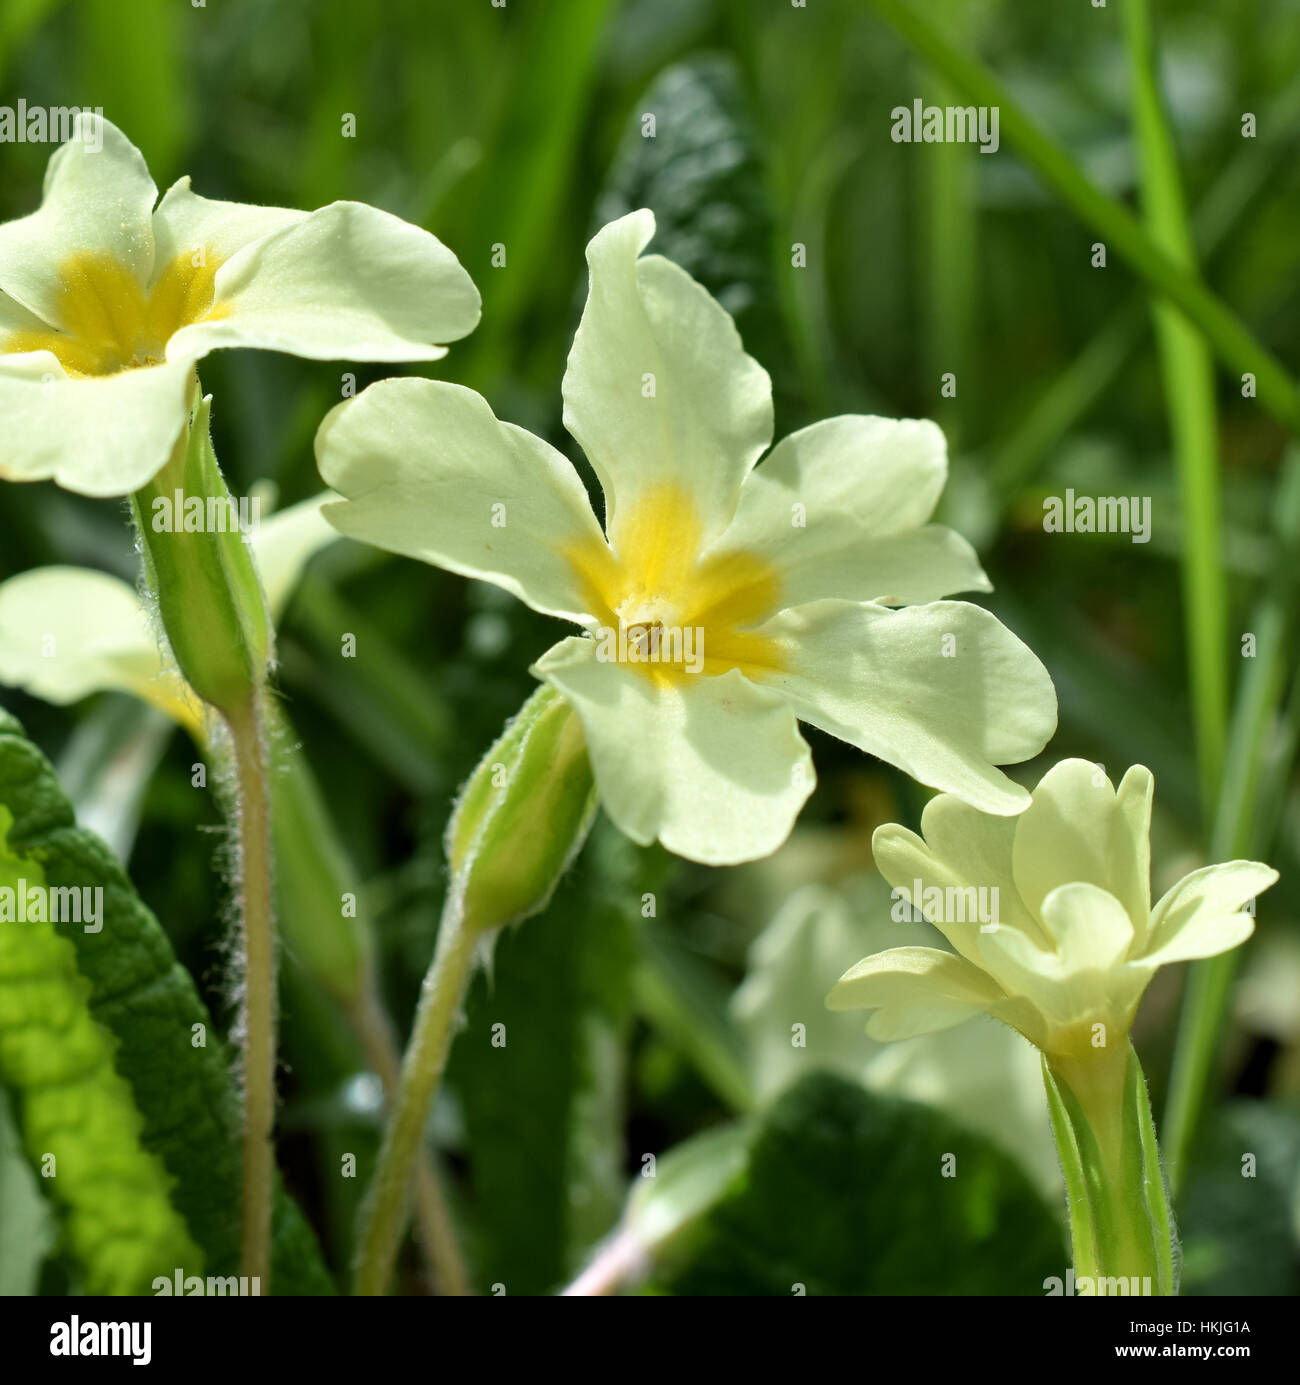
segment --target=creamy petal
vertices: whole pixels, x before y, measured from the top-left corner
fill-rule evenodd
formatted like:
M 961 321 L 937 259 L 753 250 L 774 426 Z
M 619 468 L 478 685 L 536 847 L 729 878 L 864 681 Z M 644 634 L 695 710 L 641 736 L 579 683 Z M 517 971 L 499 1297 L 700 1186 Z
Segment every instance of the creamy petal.
M 32 570 L 0 584 L 0 680 L 57 705 L 68 705 L 99 691 L 125 691 L 148 701 L 189 730 L 202 724 L 202 711 L 180 675 L 165 666 L 140 597 L 132 587 L 115 576 L 87 569 L 56 566 Z
M 268 349 L 319 360 L 417 361 L 437 359 L 446 353 L 442 344 L 466 336 L 479 322 L 479 292 L 452 252 L 428 232 L 370 206 L 339 201 L 242 245 L 215 273 L 215 298 L 209 319 L 180 329 L 168 344 L 168 356 L 196 358 L 223 346 Z M 227 219 L 230 236 L 237 232 Z
M 876 829 L 872 841 L 873 854 L 882 876 L 938 927 L 962 955 L 983 966 L 985 934 L 980 934 L 980 899 L 988 900 L 996 929 L 1013 928 L 1041 938 L 1040 930 L 1021 902 L 1011 872 L 1011 851 L 1016 819 L 979 812 L 951 794 L 938 795 L 927 804 L 922 817 L 922 837 L 892 822 Z M 954 900 L 956 908 L 930 909 L 926 891 L 939 890 L 944 900 Z
M 944 1030 L 991 1009 L 1004 998 L 999 986 L 965 959 L 932 948 L 901 947 L 878 953 L 858 963 L 842 976 L 828 995 L 826 1005 L 832 1010 L 876 1009 L 867 1024 L 867 1035 L 885 1043 Z
M 1061 973 L 1070 974 L 1091 971 L 1106 972 L 1124 961 L 1133 943 L 1134 927 L 1127 910 L 1114 896 L 1094 884 L 1080 881 L 1057 886 L 1042 902 L 1042 920 L 1055 949 Z
M 947 474 L 946 445 L 942 432 L 933 422 L 843 415 L 817 423 L 782 440 L 763 463 L 745 479 L 734 521 L 717 543 L 717 550 L 759 553 L 779 571 L 784 605 L 793 606 L 829 597 L 900 604 L 934 600 L 954 592 L 992 589 L 971 546 L 952 530 L 926 523 L 936 504 Z
M 115 126 L 98 116 L 82 114 L 75 120 L 73 137 L 54 152 L 47 169 L 41 206 L 34 214 L 0 225 L 0 288 L 48 324 L 63 329 L 70 325 L 61 320 L 60 304 L 68 262 L 73 256 L 106 255 L 127 269 L 141 285 L 148 283 L 155 257 L 150 215 L 158 193 L 141 154 Z M 102 149 L 92 147 L 102 136 Z
M 213 268 L 223 265 L 246 246 L 271 234 L 306 220 L 310 214 L 302 211 L 209 199 L 192 192 L 190 176 L 185 176 L 172 185 L 163 196 L 153 216 L 153 232 L 155 244 L 155 277 L 177 258 L 191 259 L 200 252 Z
M 51 352 L 40 351 L 0 359 L 0 416 L 6 424 L 0 443 L 0 479 L 23 482 L 54 478 L 64 488 L 93 497 L 124 496 L 142 487 L 165 465 L 188 420 L 191 365 L 182 361 L 100 377 L 69 377 Z
M 1202 868 L 1182 878 L 1159 900 L 1152 913 L 1147 959 L 1155 966 L 1217 955 L 1238 945 L 1251 935 L 1255 924 L 1251 914 L 1244 912 L 1245 906 L 1279 879 L 1278 872 L 1263 863 L 1240 860 Z
M 277 621 L 309 560 L 321 549 L 339 538 L 339 531 L 323 517 L 322 507 L 341 498 L 327 490 L 310 499 L 274 513 L 259 525 L 251 538 L 251 544 L 272 619 Z
M 537 662 L 533 673 L 554 685 L 572 704 L 583 724 L 597 786 L 610 818 L 632 839 L 644 845 L 657 839 L 676 854 L 712 865 L 731 864 L 768 855 L 784 841 L 815 783 L 810 753 L 799 733 L 794 715 L 776 696 L 755 687 L 735 670 L 719 676 L 682 674 L 651 677 L 641 667 L 599 660 L 594 640 L 574 637 L 561 641 Z
M 785 696 L 802 719 L 902 769 L 923 784 L 951 792 L 982 811 L 1003 815 L 1020 812 L 1029 795 L 993 766 L 1025 760 L 1040 751 L 1056 727 L 1056 698 L 1048 673 L 1030 650 L 988 612 L 966 603 L 940 602 L 894 611 L 876 605 L 823 601 L 786 611 L 759 627 L 756 634 L 774 640 L 781 653 L 775 667 L 754 669 L 751 677 Z
M 1026 905 L 1037 915 L 1046 896 L 1058 886 L 1072 882 L 1088 882 L 1118 898 L 1138 929 L 1144 930 L 1149 908 L 1149 830 L 1152 777 L 1143 766 L 1132 767 L 1122 783 L 1122 795 L 1117 795 L 1109 779 L 1095 763 L 1069 758 L 1052 767 L 1033 791 L 1031 804 L 1017 821 L 1013 860 L 1016 880 Z
M 706 544 L 733 518 L 743 479 L 771 441 L 773 420 L 770 380 L 765 370 L 745 353 L 732 319 L 708 292 L 677 265 L 658 256 L 638 257 L 654 233 L 654 215 L 642 209 L 605 226 L 588 245 L 589 293 L 563 380 L 564 422 L 593 465 L 606 495 L 606 530 L 617 549 L 621 522 L 651 493 L 670 488 L 688 500 Z
M 328 414 L 316 436 L 316 455 L 321 477 L 346 500 L 323 510 L 328 523 L 350 537 L 466 575 L 495 582 L 541 612 L 581 622 L 591 622 L 580 578 L 565 550 L 604 548 L 604 540 L 579 478 L 568 460 L 532 433 L 497 420 L 486 401 L 475 392 L 446 382 L 410 378 L 381 381 Z

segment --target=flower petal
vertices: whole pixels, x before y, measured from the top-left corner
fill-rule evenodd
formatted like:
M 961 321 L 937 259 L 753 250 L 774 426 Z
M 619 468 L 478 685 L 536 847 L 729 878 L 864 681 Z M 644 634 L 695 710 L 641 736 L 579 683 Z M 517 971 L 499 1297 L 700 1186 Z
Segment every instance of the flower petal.
M 93 114 L 81 113 L 74 122 L 72 138 L 55 151 L 48 165 L 40 209 L 28 216 L 0 225 L 0 288 L 48 324 L 64 330 L 59 307 L 66 263 L 72 256 L 107 255 L 131 272 L 141 285 L 147 284 L 155 258 L 150 215 L 158 193 L 140 151 L 112 124 Z
M 595 620 L 586 610 L 581 580 L 565 551 L 605 545 L 580 478 L 566 458 L 529 432 L 496 419 L 486 401 L 473 391 L 445 382 L 410 378 L 381 381 L 332 410 L 317 433 L 316 454 L 321 476 L 347 500 L 325 507 L 326 520 L 347 536 L 466 575 L 495 582 L 541 612 L 581 622 Z
M 1262 863 L 1239 860 L 1202 868 L 1184 877 L 1159 900 L 1152 913 L 1147 959 L 1155 966 L 1217 955 L 1241 944 L 1254 930 L 1254 919 L 1243 907 L 1279 879 L 1277 871 Z
M 1149 770 L 1135 765 L 1123 779 L 1119 796 L 1099 765 L 1080 759 L 1067 759 L 1050 769 L 1033 791 L 1031 805 L 1017 821 L 1013 860 L 1014 873 L 1022 897 L 1031 911 L 1039 915 L 1045 897 L 1063 883 L 1088 882 L 1118 898 L 1142 936 L 1149 911 L 1149 823 L 1153 783 Z
M 782 440 L 745 481 L 734 521 L 716 545 L 719 552 L 758 552 L 780 572 L 783 605 L 794 606 L 829 597 L 900 604 L 934 600 L 954 592 L 992 589 L 971 546 L 952 530 L 927 524 L 947 475 L 946 445 L 941 430 L 932 422 L 843 415 L 808 427 Z
M 1091 883 L 1081 881 L 1059 885 L 1041 902 L 1041 916 L 1056 953 L 1059 974 L 1071 975 L 1088 971 L 1107 972 L 1124 961 L 1134 941 L 1134 925 L 1124 905 L 1107 891 Z
M 799 734 L 794 715 L 776 696 L 752 686 L 736 669 L 717 677 L 704 674 L 652 677 L 641 667 L 598 661 L 596 641 L 574 637 L 560 641 L 534 666 L 533 673 L 553 684 L 571 703 L 582 721 L 600 797 L 615 824 L 642 845 L 658 839 L 666 848 L 689 859 L 719 866 L 758 858 L 773 852 L 785 839 L 815 783 L 809 749 Z
M 581 445 L 601 481 L 606 501 L 606 531 L 617 548 L 621 515 L 631 513 L 648 492 L 670 488 L 687 498 L 706 544 L 723 530 L 735 511 L 742 481 L 771 440 L 773 420 L 770 380 L 765 370 L 745 353 L 732 319 L 707 291 L 678 266 L 659 256 L 638 257 L 654 233 L 654 214 L 642 209 L 605 226 L 587 246 L 591 286 L 563 379 L 564 425 Z
M 986 966 L 979 903 L 981 896 L 989 902 L 997 932 L 1006 927 L 1040 937 L 1040 930 L 1020 900 L 1011 871 L 1011 853 L 1016 819 L 982 813 L 950 794 L 940 794 L 927 804 L 922 815 L 922 837 L 892 822 L 876 829 L 872 839 L 873 855 L 882 876 L 943 932 L 957 951 L 979 966 Z M 941 898 L 946 902 L 942 909 L 933 906 Z
M 336 202 L 245 244 L 216 270 L 214 303 L 208 319 L 178 330 L 168 344 L 168 358 L 196 358 L 223 346 L 277 350 L 312 360 L 431 361 L 447 354 L 441 343 L 461 339 L 476 327 L 480 314 L 480 295 L 452 252 L 428 232 L 375 208 L 352 202 Z M 234 239 L 250 227 L 248 220 L 238 227 L 219 204 L 209 204 L 218 234 Z
M 297 210 L 209 199 L 192 192 L 190 176 L 184 176 L 171 186 L 163 196 L 154 213 L 152 222 L 155 247 L 154 277 L 178 257 L 190 258 L 201 250 L 214 268 L 227 262 L 244 247 L 275 232 L 304 221 L 310 213 Z
M 92 497 L 124 496 L 142 487 L 165 465 L 188 420 L 191 365 L 180 361 L 99 377 L 69 377 L 52 352 L 40 351 L 0 358 L 0 416 L 6 423 L 0 446 L 0 478 L 15 481 L 53 479 L 67 489 Z
M 876 1009 L 865 1030 L 871 1038 L 886 1042 L 942 1031 L 989 1010 L 1004 998 L 1002 990 L 987 976 L 965 959 L 936 949 L 903 946 L 865 958 L 845 973 L 829 993 L 826 1003 L 830 1010 Z
M 88 569 L 54 566 L 29 571 L 0 584 L 0 680 L 57 705 L 68 705 L 99 691 L 124 691 L 147 700 L 189 730 L 201 725 L 202 712 L 180 675 L 165 666 L 141 600 L 133 587 L 116 577 Z
M 800 718 L 900 768 L 920 782 L 949 792 L 986 812 L 1007 816 L 1021 811 L 1029 795 L 993 765 L 1018 762 L 1038 753 L 1056 728 L 1056 698 L 1049 676 L 1034 654 L 988 612 L 966 603 L 940 602 L 893 611 L 877 605 L 824 601 L 786 611 L 757 628 L 756 634 L 774 640 L 782 653 L 777 668 L 756 668 L 750 677 L 788 698 Z
M 339 538 L 339 531 L 324 518 L 321 506 L 340 499 L 337 495 L 327 491 L 310 499 L 272 514 L 257 527 L 250 541 L 272 619 L 277 621 L 309 560 L 322 548 Z

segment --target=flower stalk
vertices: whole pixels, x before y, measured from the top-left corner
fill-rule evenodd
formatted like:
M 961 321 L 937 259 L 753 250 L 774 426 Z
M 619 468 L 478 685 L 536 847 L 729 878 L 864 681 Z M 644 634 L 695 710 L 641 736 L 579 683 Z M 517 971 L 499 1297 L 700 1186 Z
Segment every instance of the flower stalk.
M 269 1286 L 276 1056 L 276 994 L 274 881 L 268 749 L 265 732 L 266 683 L 274 635 L 257 570 L 241 532 L 225 524 L 185 527 L 173 507 L 176 495 L 200 501 L 203 515 L 234 512 L 209 436 L 210 399 L 202 398 L 195 378 L 191 417 L 165 467 L 132 497 L 148 587 L 181 676 L 226 726 L 234 769 L 235 885 L 242 970 L 240 1020 L 244 1115 L 242 1160 L 241 1273 Z M 170 523 L 155 523 L 157 515 L 169 515 Z
M 518 923 L 543 909 L 587 836 L 597 802 L 581 726 L 568 704 L 549 685 L 538 688 L 484 757 L 462 791 L 448 830 L 446 845 L 451 874 L 433 961 L 427 974 L 390 1112 L 375 1178 L 366 1204 L 354 1286 L 359 1295 L 376 1296 L 385 1293 L 405 1228 L 427 1118 L 436 1098 L 477 953 L 505 926 Z
M 1088 1051 L 1081 1057 L 1044 1056 L 1043 1071 L 1054 1133 L 1066 1182 L 1075 1274 L 1095 1280 L 1125 1279 L 1133 1286 L 1131 1292 L 1167 1296 L 1176 1293 L 1177 1281 L 1173 1225 L 1143 1073 L 1131 1042 Z

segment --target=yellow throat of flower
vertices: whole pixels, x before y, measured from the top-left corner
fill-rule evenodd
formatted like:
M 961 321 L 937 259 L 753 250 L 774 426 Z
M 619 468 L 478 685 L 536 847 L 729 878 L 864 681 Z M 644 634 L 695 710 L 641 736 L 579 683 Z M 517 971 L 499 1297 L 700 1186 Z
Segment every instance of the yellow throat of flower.
M 105 376 L 164 362 L 168 340 L 182 327 L 225 316 L 225 306 L 214 309 L 214 277 L 220 262 L 212 256 L 181 254 L 155 276 L 152 288 L 143 288 L 130 268 L 107 252 L 76 254 L 61 265 L 55 315 L 63 328 L 36 328 L 10 333 L 0 341 L 0 349 L 7 353 L 52 351 L 70 376 Z
M 774 568 L 755 555 L 740 550 L 703 556 L 703 527 L 691 497 L 677 483 L 665 482 L 646 489 L 626 511 L 619 510 L 609 541 L 572 545 L 564 553 L 579 578 L 588 609 L 597 618 L 597 638 L 607 637 L 611 654 L 654 680 L 675 680 L 695 674 L 719 675 L 735 668 L 745 671 L 773 670 L 781 667 L 781 649 L 775 640 L 753 633 L 753 627 L 778 610 L 779 584 Z

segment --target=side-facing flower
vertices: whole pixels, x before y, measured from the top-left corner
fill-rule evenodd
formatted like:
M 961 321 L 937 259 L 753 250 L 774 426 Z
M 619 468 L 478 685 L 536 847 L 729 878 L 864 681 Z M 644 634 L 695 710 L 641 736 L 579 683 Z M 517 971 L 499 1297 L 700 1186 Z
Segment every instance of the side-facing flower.
M 20 482 L 52 478 L 68 489 L 92 496 L 124 495 L 139 489 L 165 465 L 187 423 L 195 362 L 223 346 L 269 349 L 309 358 L 395 362 L 437 359 L 479 321 L 479 294 L 453 254 L 432 235 L 374 207 L 345 201 L 307 212 L 213 200 L 196 195 L 183 177 L 160 200 L 141 154 L 115 126 L 96 115 L 82 113 L 71 138 L 50 159 L 40 210 L 0 226 L 0 414 L 5 420 L 0 477 Z
M 68 566 L 50 566 L 27 571 L 0 584 L 0 681 L 56 705 L 68 705 L 100 691 L 130 692 L 160 710 L 202 745 L 207 741 L 204 707 L 172 663 L 156 635 L 150 611 L 135 587 L 110 573 Z M 273 622 L 283 610 L 306 563 L 318 550 L 338 538 L 338 532 L 321 518 L 321 505 L 335 498 L 326 492 L 271 515 L 258 525 L 248 540 Z
M 869 956 L 845 973 L 827 998 L 832 1010 L 873 1009 L 866 1032 L 884 1042 L 942 1030 L 984 1012 L 1012 1025 L 1057 1064 L 1078 1060 L 1099 1049 L 1123 1047 L 1145 988 L 1159 966 L 1223 953 L 1245 941 L 1255 926 L 1245 906 L 1279 878 L 1270 866 L 1245 860 L 1209 866 L 1188 874 L 1151 906 L 1149 831 L 1154 778 L 1144 766 L 1131 767 L 1116 790 L 1095 764 L 1075 759 L 1062 761 L 1041 779 L 1024 814 L 1011 820 L 979 812 L 949 795 L 939 795 L 924 808 L 921 836 L 894 824 L 881 826 L 872 838 L 876 863 L 885 879 L 948 938 L 955 952 L 906 945 Z
M 348 501 L 326 508 L 326 518 L 351 537 L 504 587 L 540 612 L 576 622 L 587 634 L 560 640 L 533 668 L 571 703 L 581 720 L 600 796 L 612 818 L 630 837 L 712 864 L 763 856 L 781 843 L 815 784 L 810 755 L 796 722 L 806 721 L 992 813 L 1018 813 L 1028 795 L 993 766 L 1021 761 L 1039 752 L 1055 726 L 1055 694 L 1040 661 L 988 612 L 938 597 L 989 586 L 972 550 L 956 533 L 928 522 L 947 476 L 944 437 L 933 423 L 858 416 L 836 417 L 791 435 L 755 470 L 773 437 L 770 377 L 744 350 L 731 317 L 689 274 L 661 256 L 641 254 L 654 233 L 654 216 L 642 209 L 604 227 L 588 245 L 589 295 L 563 380 L 564 422 L 594 467 L 606 499 L 603 531 L 573 464 L 544 441 L 496 417 L 480 395 L 448 383 L 411 380 L 384 381 L 332 411 L 317 436 L 321 475 Z

